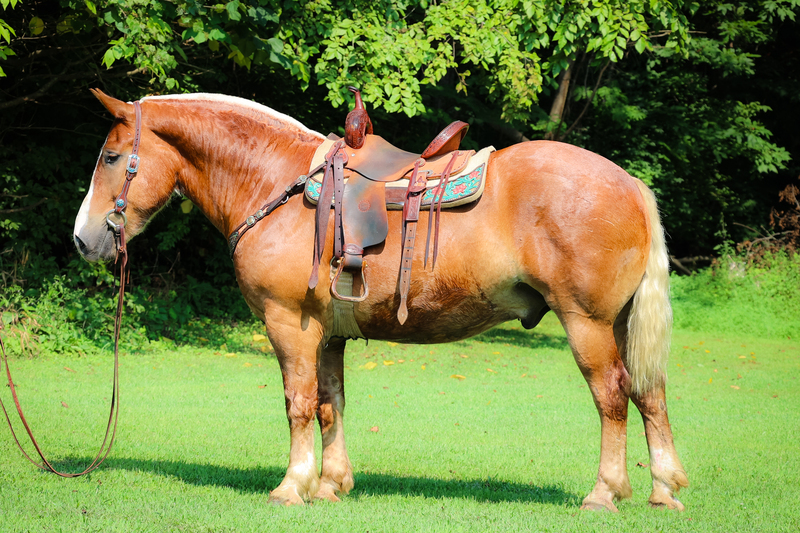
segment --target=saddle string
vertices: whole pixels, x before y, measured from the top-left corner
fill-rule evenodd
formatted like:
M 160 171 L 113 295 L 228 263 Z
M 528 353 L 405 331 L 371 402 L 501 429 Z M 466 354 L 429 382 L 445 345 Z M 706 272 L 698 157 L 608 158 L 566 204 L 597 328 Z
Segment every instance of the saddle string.
M 460 153 L 456 150 L 453 154 L 450 160 L 442 172 L 439 183 L 434 189 L 429 208 L 429 214 L 427 236 L 423 268 L 427 268 L 428 257 L 431 238 L 431 231 L 435 221 L 434 241 L 432 263 L 432 271 L 435 267 L 436 261 L 438 255 L 439 227 L 442 203 L 452 169 Z
M 82 476 L 95 470 L 106 460 L 113 446 L 117 431 L 119 407 L 119 341 L 121 330 L 121 320 L 124 307 L 124 296 L 127 276 L 129 275 L 127 250 L 125 232 L 126 216 L 124 212 L 127 207 L 127 195 L 132 180 L 138 172 L 140 160 L 138 153 L 141 136 L 141 103 L 137 100 L 134 104 L 135 116 L 135 132 L 132 150 L 126 169 L 126 178 L 121 192 L 115 201 L 115 207 L 106 216 L 107 225 L 114 233 L 117 244 L 115 264 L 119 264 L 119 288 L 114 330 L 114 364 L 111 402 L 108 420 L 104 438 L 96 455 L 89 466 L 79 473 L 60 472 L 45 456 L 31 429 L 22 409 L 11 373 L 5 348 L 0 337 L 0 350 L 6 371 L 7 380 L 18 415 L 42 463 L 33 459 L 22 446 L 4 404 L 0 398 L 0 405 L 15 442 L 25 458 L 39 468 L 65 478 L 73 478 Z M 114 223 L 110 217 L 115 214 L 123 217 L 120 224 Z

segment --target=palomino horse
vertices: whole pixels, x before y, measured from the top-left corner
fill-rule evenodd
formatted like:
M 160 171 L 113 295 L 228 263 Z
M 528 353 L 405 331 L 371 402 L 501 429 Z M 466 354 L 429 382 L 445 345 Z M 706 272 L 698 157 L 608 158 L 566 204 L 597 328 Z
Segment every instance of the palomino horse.
M 442 343 L 467 338 L 508 320 L 519 319 L 526 328 L 533 328 L 548 310 L 555 312 L 566 331 L 574 357 L 589 386 L 601 420 L 601 454 L 596 484 L 583 503 L 583 508 L 616 510 L 615 500 L 632 496 L 626 465 L 626 428 L 629 397 L 642 414 L 650 455 L 653 489 L 649 500 L 652 505 L 684 509 L 674 494 L 689 483 L 675 449 L 665 401 L 665 368 L 671 325 L 667 252 L 653 193 L 641 182 L 600 156 L 567 144 L 541 141 L 518 144 L 491 154 L 484 194 L 476 204 L 442 212 L 440 239 L 442 251 L 434 270 L 424 269 L 417 253 L 405 325 L 399 325 L 397 282 L 402 248 L 399 211 L 389 212 L 389 237 L 376 251 L 368 250 L 370 291 L 367 300 L 355 305 L 355 319 L 365 338 L 412 343 Z M 354 486 L 343 430 L 344 392 L 343 359 L 346 339 L 332 336 L 333 304 L 327 275 L 313 290 L 308 288 L 314 244 L 314 211 L 306 199 L 295 198 L 253 227 L 237 246 L 233 259 L 238 284 L 249 307 L 264 322 L 282 371 L 291 440 L 288 470 L 280 485 L 270 493 L 270 501 L 297 505 L 310 498 L 337 500 Z M 325 138 L 289 117 L 252 102 L 228 96 L 198 94 L 150 97 L 141 100 L 140 169 L 128 192 L 127 235 L 136 235 L 176 192 L 190 199 L 225 236 L 308 169 L 315 151 Z M 135 107 L 95 90 L 95 95 L 115 118 L 75 224 L 74 239 L 81 254 L 89 261 L 114 259 L 115 239 L 106 219 L 125 180 L 127 159 L 133 148 Z M 321 474 L 317 467 L 314 446 L 314 416 L 319 420 L 323 445 Z M 322 261 L 332 259 L 331 238 L 327 241 Z

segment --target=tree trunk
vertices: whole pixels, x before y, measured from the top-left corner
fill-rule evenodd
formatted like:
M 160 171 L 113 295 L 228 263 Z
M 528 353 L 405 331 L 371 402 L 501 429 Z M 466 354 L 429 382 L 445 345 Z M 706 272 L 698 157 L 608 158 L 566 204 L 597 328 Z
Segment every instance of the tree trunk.
M 563 113 L 569 90 L 574 62 L 570 61 L 568 67 L 559 75 L 559 87 L 550 111 L 550 119 L 546 133 L 544 138 L 548 140 L 558 140 L 558 130 L 560 130 Z

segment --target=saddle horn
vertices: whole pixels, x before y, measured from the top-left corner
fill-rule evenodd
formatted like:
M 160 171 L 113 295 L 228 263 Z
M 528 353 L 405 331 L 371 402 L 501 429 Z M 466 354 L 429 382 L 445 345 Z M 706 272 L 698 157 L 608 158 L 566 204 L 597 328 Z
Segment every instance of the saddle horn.
M 345 142 L 347 146 L 357 149 L 361 148 L 365 142 L 366 134 L 373 134 L 373 128 L 372 123 L 362 100 L 360 90 L 355 87 L 351 86 L 347 89 L 355 94 L 355 106 L 348 114 L 345 121 Z

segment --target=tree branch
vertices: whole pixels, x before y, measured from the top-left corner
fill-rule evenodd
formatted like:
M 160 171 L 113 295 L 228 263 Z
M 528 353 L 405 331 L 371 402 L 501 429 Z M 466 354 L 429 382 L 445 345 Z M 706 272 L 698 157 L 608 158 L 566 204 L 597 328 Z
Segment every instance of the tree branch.
M 0 210 L 0 215 L 22 212 L 31 210 L 37 207 L 42 204 L 48 200 L 46 197 L 41 199 L 35 203 L 25 207 Z
M 681 272 L 686 275 L 691 275 L 692 272 L 681 263 L 678 259 L 671 255 L 669 257 L 671 265 Z
M 561 126 L 564 109 L 566 102 L 573 70 L 574 60 L 570 60 L 567 67 L 559 77 L 559 87 L 551 107 L 549 118 L 548 130 L 543 137 L 548 140 L 559 140 L 558 131 Z M 556 129 L 550 129 L 554 123 Z
M 596 84 L 590 97 L 584 106 L 580 114 L 573 123 L 564 133 L 559 139 L 563 141 L 576 127 L 587 111 L 591 104 L 598 90 L 604 73 L 608 67 L 611 63 L 610 59 L 606 63 L 601 70 L 598 76 Z
M 0 103 L 0 110 L 5 109 L 33 101 L 45 94 L 55 83 L 62 80 L 88 78 L 100 77 L 98 73 L 94 72 L 81 73 L 77 74 L 66 74 L 66 70 L 74 64 L 69 64 L 60 75 L 52 77 L 48 82 L 39 89 L 33 93 Z M 130 71 L 113 73 L 106 77 L 130 77 L 145 71 L 142 67 Z
M 0 103 L 0 110 L 6 109 L 32 101 L 45 94 L 56 82 L 60 80 L 70 66 L 70 64 L 67 64 L 60 75 L 52 78 L 45 84 L 37 90 L 30 94 L 16 98 L 15 99 Z

